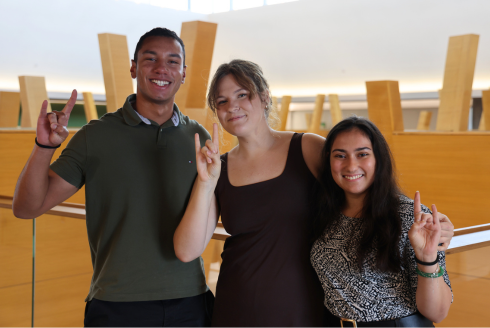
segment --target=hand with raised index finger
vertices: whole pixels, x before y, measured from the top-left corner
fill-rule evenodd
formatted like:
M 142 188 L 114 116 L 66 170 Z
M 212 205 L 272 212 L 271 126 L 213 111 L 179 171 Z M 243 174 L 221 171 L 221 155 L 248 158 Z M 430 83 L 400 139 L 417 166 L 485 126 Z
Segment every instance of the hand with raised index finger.
M 441 228 L 439 220 L 439 216 L 435 205 L 432 205 L 432 214 L 424 213 L 421 208 L 420 193 L 417 191 L 414 198 L 414 222 L 408 233 L 409 238 L 412 246 L 418 259 L 425 262 L 432 262 L 437 256 L 437 249 L 441 234 Z
M 205 146 L 201 148 L 199 135 L 197 132 L 195 135 L 196 164 L 199 179 L 203 182 L 211 182 L 216 183 L 219 177 L 221 169 L 221 163 L 219 149 L 218 131 L 218 127 L 215 122 L 213 125 L 213 131 L 212 140 L 206 140 Z
M 76 102 L 77 96 L 77 91 L 73 89 L 70 99 L 64 107 L 62 111 L 54 111 L 47 114 L 47 106 L 48 104 L 47 99 L 43 102 L 37 124 L 36 136 L 39 144 L 51 147 L 55 147 L 61 144 L 68 136 L 67 124 L 72 110 Z

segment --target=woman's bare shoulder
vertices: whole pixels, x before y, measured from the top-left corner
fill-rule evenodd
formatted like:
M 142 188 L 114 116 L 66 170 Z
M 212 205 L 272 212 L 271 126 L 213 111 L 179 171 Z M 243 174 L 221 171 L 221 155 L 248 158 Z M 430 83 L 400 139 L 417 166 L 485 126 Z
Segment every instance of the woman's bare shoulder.
M 304 133 L 302 140 L 302 150 L 304 159 L 306 163 L 312 174 L 317 178 L 320 171 L 322 162 L 323 147 L 325 142 L 325 138 L 321 136 L 311 133 Z

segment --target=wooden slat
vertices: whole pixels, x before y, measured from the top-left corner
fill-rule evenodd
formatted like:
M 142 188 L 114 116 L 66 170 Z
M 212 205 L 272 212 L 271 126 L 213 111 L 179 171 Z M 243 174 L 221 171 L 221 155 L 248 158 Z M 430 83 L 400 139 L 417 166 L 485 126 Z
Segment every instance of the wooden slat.
M 419 118 L 417 126 L 417 130 L 429 130 L 430 128 L 430 124 L 432 116 L 432 112 L 428 111 L 421 111 L 419 114 Z
M 37 121 L 43 101 L 48 99 L 48 112 L 51 112 L 51 107 L 46 90 L 45 79 L 44 77 L 30 76 L 19 76 L 20 94 L 22 108 L 21 127 L 31 127 L 33 128 L 37 126 Z
M 280 126 L 278 130 L 281 131 L 285 131 L 286 129 L 287 120 L 289 112 L 289 108 L 291 101 L 292 97 L 285 95 L 287 96 L 282 96 L 281 101 L 281 109 L 279 114 L 280 118 Z
M 84 105 L 84 109 L 87 122 L 89 122 L 92 120 L 97 120 L 98 116 L 95 104 L 93 97 L 93 94 L 90 92 L 83 92 Z
M 449 38 L 449 42 L 446 60 L 444 75 L 443 87 L 440 93 L 440 106 L 438 111 L 437 124 L 436 129 L 440 131 L 466 131 L 468 127 L 469 112 L 471 100 L 472 87 L 475 68 L 479 36 L 474 34 L 468 34 L 466 35 L 454 36 Z
M 482 93 L 482 115 L 480 121 L 479 130 L 481 131 L 490 130 L 490 90 L 483 90 Z
M 384 136 L 393 151 L 393 142 L 392 134 L 396 131 L 403 131 L 404 127 L 398 81 L 373 81 L 371 82 L 366 82 L 368 109 L 369 120 L 375 124 Z
M 198 21 L 182 22 L 181 32 L 180 36 L 185 45 L 186 55 L 186 62 L 187 68 L 186 73 L 185 82 L 180 88 L 176 95 L 175 101 L 181 111 L 185 114 L 203 124 L 205 124 L 204 120 L 206 113 L 206 94 L 214 48 L 217 28 L 217 24 L 208 22 Z
M 323 94 L 318 94 L 315 101 L 315 105 L 312 116 L 311 121 L 308 127 L 308 132 L 317 134 L 319 133 L 321 121 L 323 113 L 323 107 L 325 99 L 325 95 Z
M 329 93 L 328 98 L 330 105 L 330 111 L 332 122 L 332 126 L 334 126 L 342 120 L 342 113 L 341 111 L 339 99 L 337 94 L 330 94 Z
M 103 33 L 98 35 L 102 66 L 106 96 L 107 108 L 107 112 L 113 112 L 122 107 L 127 97 L 133 93 L 133 86 L 131 76 L 129 72 L 131 65 L 128 49 L 127 39 L 125 35 L 112 34 L 108 33 Z
M 20 92 L 10 92 L 0 91 L 0 127 L 16 127 L 18 126 L 20 107 Z
M 463 228 L 455 229 L 454 232 L 454 236 L 458 236 L 468 234 L 477 232 L 490 230 L 490 222 L 489 224 L 485 224 L 467 227 Z

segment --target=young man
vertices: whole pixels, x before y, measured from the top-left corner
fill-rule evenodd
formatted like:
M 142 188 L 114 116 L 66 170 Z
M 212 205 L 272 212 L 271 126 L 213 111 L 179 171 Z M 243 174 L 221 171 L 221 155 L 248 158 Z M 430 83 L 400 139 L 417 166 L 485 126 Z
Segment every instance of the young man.
M 20 218 L 29 219 L 40 215 L 71 196 L 85 184 L 86 196 L 86 221 L 94 271 L 85 312 L 85 326 L 208 326 L 214 298 L 207 287 L 200 258 L 189 263 L 183 263 L 176 258 L 173 247 L 173 234 L 184 213 L 196 175 L 194 135 L 198 132 L 203 142 L 211 137 L 202 126 L 182 114 L 174 103 L 175 95 L 185 78 L 185 50 L 182 40 L 171 30 L 156 27 L 141 37 L 136 48 L 130 72 L 137 81 L 137 94 L 129 96 L 122 108 L 84 126 L 74 135 L 59 158 L 49 166 L 54 150 L 69 136 L 66 126 L 76 98 L 75 90 L 62 112 L 46 113 L 47 101 L 43 103 L 38 121 L 36 144 L 17 184 L 13 205 L 14 214 Z

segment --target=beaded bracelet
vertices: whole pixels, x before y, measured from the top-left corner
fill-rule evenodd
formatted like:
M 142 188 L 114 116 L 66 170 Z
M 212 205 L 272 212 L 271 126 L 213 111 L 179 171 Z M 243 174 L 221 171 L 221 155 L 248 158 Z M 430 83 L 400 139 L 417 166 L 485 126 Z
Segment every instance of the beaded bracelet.
M 417 274 L 423 277 L 428 278 L 437 278 L 443 276 L 444 272 L 443 268 L 440 266 L 439 265 L 439 270 L 436 272 L 432 273 L 428 273 L 420 271 L 418 267 L 416 269 Z

